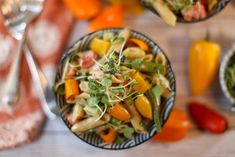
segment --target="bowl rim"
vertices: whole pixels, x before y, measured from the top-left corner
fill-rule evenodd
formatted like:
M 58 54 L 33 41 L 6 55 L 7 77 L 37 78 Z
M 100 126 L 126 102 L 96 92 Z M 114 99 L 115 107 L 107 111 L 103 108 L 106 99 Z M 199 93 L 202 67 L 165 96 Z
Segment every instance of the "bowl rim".
M 204 18 L 196 19 L 198 20 L 187 21 L 182 18 L 178 18 L 178 16 L 175 17 L 177 17 L 177 21 L 176 21 L 177 23 L 188 24 L 193 24 L 201 22 L 208 20 L 222 11 L 231 1 L 232 0 L 224 0 L 225 1 L 223 2 L 223 0 L 220 1 L 218 3 L 225 3 L 224 4 L 222 8 L 217 11 L 215 11 Z M 142 5 L 148 10 L 152 12 L 153 14 L 159 16 L 157 17 L 161 18 L 159 14 L 151 7 L 146 4 L 147 3 L 143 1 L 145 0 L 141 0 Z
M 226 97 L 230 102 L 230 103 L 235 104 L 235 99 L 230 93 L 228 90 L 225 79 L 224 80 L 225 70 L 227 67 L 228 63 L 233 55 L 235 55 L 235 45 L 233 45 L 233 47 L 227 51 L 227 52 L 223 58 L 221 62 L 221 65 L 219 71 L 219 75 L 220 85 L 224 94 Z
M 147 39 L 155 45 L 153 46 L 157 46 L 159 48 L 166 58 L 168 65 L 171 71 L 171 73 L 173 77 L 173 83 L 174 81 L 173 87 L 174 91 L 172 104 L 170 108 L 167 116 L 165 120 L 163 120 L 162 126 L 163 128 L 168 119 L 170 115 L 175 104 L 176 96 L 176 79 L 174 71 L 172 67 L 172 65 L 169 59 L 161 47 L 153 40 L 145 35 L 135 30 L 128 28 L 133 33 L 135 33 Z M 57 76 L 59 72 L 59 68 L 63 63 L 64 59 L 73 51 L 70 51 L 73 47 L 75 45 L 80 41 L 87 37 L 93 34 L 105 31 L 112 31 L 110 32 L 116 31 L 120 31 L 124 29 L 124 27 L 118 27 L 114 28 L 107 28 L 95 31 L 84 35 L 74 42 L 67 48 L 61 56 L 61 58 L 58 64 L 57 65 L 56 75 L 54 83 L 57 82 Z M 151 139 L 157 132 L 157 131 L 151 136 L 148 138 L 134 145 L 121 148 L 113 148 L 101 147 L 101 146 L 90 143 L 82 138 L 77 134 L 75 132 L 71 131 L 71 126 L 69 126 L 63 115 L 62 117 L 61 111 L 58 106 L 57 97 L 56 93 L 54 93 L 56 98 L 56 103 L 59 111 L 60 117 L 64 123 L 71 133 L 72 133 L 81 140 L 89 145 L 94 146 L 94 147 L 106 150 L 123 150 L 133 148 Z M 164 112 L 166 112 L 165 110 Z M 109 145 L 108 143 L 107 145 Z

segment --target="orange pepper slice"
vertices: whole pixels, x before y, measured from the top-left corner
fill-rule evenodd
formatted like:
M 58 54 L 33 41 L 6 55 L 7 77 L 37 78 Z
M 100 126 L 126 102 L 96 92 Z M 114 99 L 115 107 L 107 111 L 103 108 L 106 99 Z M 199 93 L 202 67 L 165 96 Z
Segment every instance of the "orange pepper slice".
M 133 89 L 141 93 L 145 93 L 147 90 L 151 88 L 151 84 L 146 80 L 144 79 L 143 75 L 139 72 L 138 71 L 134 74 L 133 79 L 134 79 L 138 82 L 137 83 L 133 88 L 135 88 Z
M 71 79 L 67 79 L 69 80 L 65 80 L 65 94 L 66 100 L 70 101 L 74 100 L 75 96 L 79 95 L 79 89 L 77 80 Z
M 146 52 L 150 49 L 149 48 L 147 44 L 143 41 L 139 39 L 135 38 L 131 38 L 128 42 L 132 44 L 136 45 L 141 49 Z
M 91 32 L 102 29 L 107 28 L 114 27 L 112 28 L 121 27 L 123 26 L 124 18 L 124 10 L 122 5 L 120 4 L 114 4 L 116 5 L 112 5 L 103 10 L 94 20 L 92 20 L 88 28 L 88 32 Z
M 117 136 L 117 135 L 116 131 L 112 128 L 110 128 L 107 130 L 99 132 L 99 135 L 106 143 L 111 144 L 114 142 Z
M 76 19 L 86 20 L 91 18 L 95 16 L 99 13 L 101 6 L 100 0 L 64 0 L 64 2 L 68 9 L 69 9 Z
M 157 133 L 152 139 L 154 141 L 171 142 L 178 141 L 182 139 L 186 136 L 191 125 L 191 123 L 188 117 L 185 113 L 180 110 L 176 108 L 174 108 L 168 120 L 165 125 L 161 131 L 162 132 Z
M 115 118 L 120 120 L 123 121 L 129 120 L 131 116 L 130 115 L 130 114 L 127 109 L 120 104 L 121 103 L 116 103 L 113 107 L 108 109 L 107 112 Z

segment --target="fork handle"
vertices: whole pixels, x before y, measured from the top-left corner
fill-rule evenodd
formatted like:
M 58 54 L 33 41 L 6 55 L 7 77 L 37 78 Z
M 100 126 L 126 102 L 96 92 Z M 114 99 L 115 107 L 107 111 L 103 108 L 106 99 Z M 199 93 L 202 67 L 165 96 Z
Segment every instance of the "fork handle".
M 56 114 L 52 112 L 56 110 L 55 109 L 56 107 L 54 102 L 54 104 L 52 103 L 48 104 L 47 101 L 46 97 L 45 92 L 44 92 L 47 87 L 48 89 L 48 83 L 45 76 L 42 71 L 38 68 L 38 66 L 35 61 L 31 53 L 29 48 L 28 47 L 26 43 L 24 46 L 24 52 L 27 62 L 28 63 L 31 74 L 34 84 L 36 90 L 40 101 L 42 106 L 42 108 L 47 117 L 51 119 L 55 119 L 56 118 Z
M 19 98 L 19 81 L 20 69 L 22 57 L 22 47 L 24 43 L 25 39 L 23 34 L 23 37 L 20 41 L 19 39 L 18 46 L 16 51 L 16 55 L 13 60 L 11 65 L 10 70 L 7 76 L 5 86 L 4 84 L 3 91 L 4 94 L 3 98 L 5 103 L 10 106 L 14 106 L 18 100 Z

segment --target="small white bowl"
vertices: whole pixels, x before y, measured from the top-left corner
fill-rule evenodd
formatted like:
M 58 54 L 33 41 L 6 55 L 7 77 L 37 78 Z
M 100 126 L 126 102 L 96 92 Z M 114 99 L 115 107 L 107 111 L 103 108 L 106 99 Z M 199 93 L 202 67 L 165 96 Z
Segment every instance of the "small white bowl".
M 230 59 L 234 54 L 235 56 L 235 44 L 227 53 L 223 58 L 221 63 L 219 75 L 220 84 L 223 92 L 228 100 L 232 103 L 230 104 L 233 104 L 232 111 L 235 111 L 235 99 L 230 93 L 228 90 L 225 80 L 225 70 L 227 66 L 229 61 L 230 61 Z

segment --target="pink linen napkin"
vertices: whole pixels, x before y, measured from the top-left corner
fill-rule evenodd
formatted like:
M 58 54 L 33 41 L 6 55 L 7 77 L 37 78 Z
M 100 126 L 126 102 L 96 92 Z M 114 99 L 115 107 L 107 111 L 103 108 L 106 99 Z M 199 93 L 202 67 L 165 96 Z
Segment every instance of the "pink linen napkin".
M 43 11 L 40 15 L 31 25 L 28 30 L 27 37 L 27 41 L 37 62 L 45 73 L 49 82 L 53 82 L 53 76 L 55 73 L 57 63 L 65 47 L 74 22 L 73 18 L 69 11 L 65 7 L 62 0 L 47 0 Z M 41 129 L 45 118 L 39 101 L 35 92 L 31 76 L 26 60 L 23 55 L 20 77 L 20 98 L 15 108 L 13 109 L 5 105 L 0 104 L 0 150 L 25 144 L 37 138 Z M 14 50 L 16 49 L 17 43 L 9 34 L 3 24 L 1 16 L 0 18 L 0 89 L 2 89 L 5 79 L 11 64 L 14 59 Z

